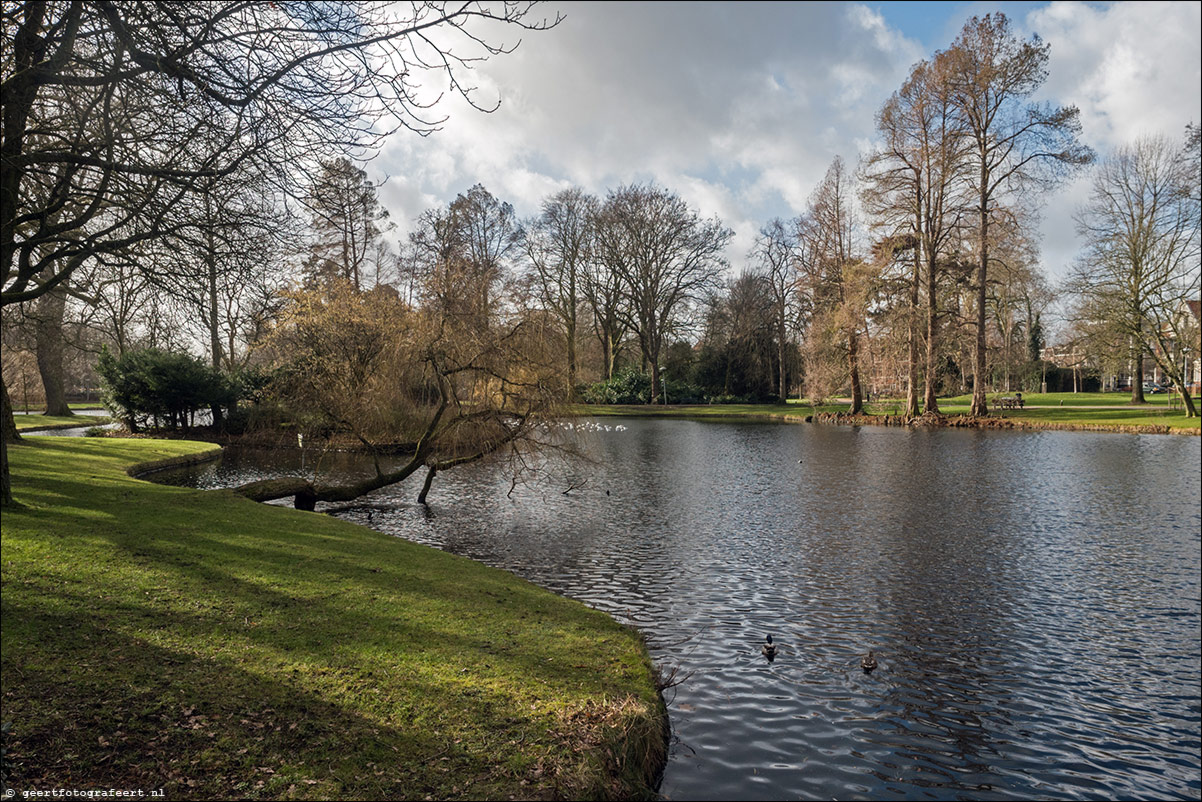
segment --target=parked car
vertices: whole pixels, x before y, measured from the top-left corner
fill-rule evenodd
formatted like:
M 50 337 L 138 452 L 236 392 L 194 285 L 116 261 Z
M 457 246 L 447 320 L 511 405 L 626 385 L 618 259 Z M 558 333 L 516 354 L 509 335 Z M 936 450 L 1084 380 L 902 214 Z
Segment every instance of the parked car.
M 1143 390 L 1145 394 L 1151 394 L 1164 393 L 1168 391 L 1168 387 L 1164 384 L 1153 382 L 1145 382 L 1143 385 Z

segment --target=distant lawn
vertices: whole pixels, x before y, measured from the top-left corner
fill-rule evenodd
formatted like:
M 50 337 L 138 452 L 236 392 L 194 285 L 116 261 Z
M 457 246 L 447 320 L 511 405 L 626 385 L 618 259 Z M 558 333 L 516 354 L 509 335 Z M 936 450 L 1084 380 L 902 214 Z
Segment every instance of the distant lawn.
M 0 676 L 4 720 L 13 724 L 4 746 L 17 764 L 13 787 L 164 789 L 168 798 L 587 798 L 647 794 L 643 770 L 663 754 L 662 709 L 641 638 L 606 615 L 483 565 L 319 514 L 256 504 L 226 491 L 200 491 L 155 485 L 126 477 L 125 466 L 213 448 L 187 441 L 33 437 L 9 448 L 15 497 L 26 506 L 3 513 Z
M 1079 393 L 1022 393 L 1026 405 L 1069 406 L 1124 406 L 1132 404 L 1130 392 L 1118 393 L 1113 392 Z M 1168 406 L 1170 402 L 1170 393 L 1145 394 L 1147 406 Z M 941 408 L 945 401 L 952 405 L 962 405 L 967 408 L 971 405 L 972 397 L 970 393 L 958 396 L 939 399 Z M 995 398 L 1002 396 L 1014 396 L 1013 392 L 1008 393 L 988 393 L 987 400 L 992 404 Z
M 998 394 L 989 394 L 990 414 L 994 416 L 1081 425 L 1107 425 L 1118 426 L 1141 425 L 1165 426 L 1182 430 L 1200 430 L 1200 418 L 1189 419 L 1179 410 L 1169 410 L 1165 396 L 1157 395 L 1155 401 L 1141 408 L 1128 409 L 1116 408 L 1129 404 L 1129 394 L 1088 394 L 1023 394 L 1027 407 L 1020 410 L 1002 410 L 993 402 Z M 848 411 L 848 403 L 819 405 L 816 409 L 805 402 L 792 401 L 786 404 L 644 405 L 576 405 L 571 408 L 572 414 L 591 416 L 658 416 L 707 419 L 801 419 L 816 412 L 839 413 Z M 904 399 L 886 399 L 865 404 L 866 413 L 873 415 L 898 415 L 904 410 Z M 939 399 L 940 412 L 945 415 L 968 415 L 971 397 L 966 395 Z M 1072 409 L 1073 406 L 1092 407 L 1097 409 Z M 1032 409 L 1033 405 L 1050 407 L 1043 409 Z
M 71 410 L 92 410 L 105 409 L 104 404 L 98 401 L 91 402 L 72 402 L 67 405 Z M 45 408 L 44 402 L 30 403 L 28 408 L 31 412 Z M 14 403 L 14 411 L 18 414 L 24 414 L 25 409 L 25 405 L 20 403 Z
M 1202 423 L 1199 418 L 1187 418 L 1180 412 L 1169 412 L 1162 407 L 1158 411 L 1154 408 L 1149 410 L 1137 409 L 1104 409 L 1092 410 L 1047 408 L 1049 409 L 992 410 L 991 414 L 1002 417 L 1065 423 L 1100 425 L 1146 425 L 1167 426 L 1173 429 L 1190 430 L 1199 430 Z
M 27 415 L 23 414 L 15 414 L 14 419 L 18 430 L 28 430 L 43 429 L 55 427 L 77 427 L 100 425 L 110 422 L 110 418 L 103 416 L 50 416 L 38 414 Z
M 784 404 L 755 404 L 633 405 L 575 404 L 570 409 L 571 414 L 583 416 L 657 416 L 701 418 L 738 417 L 757 417 L 804 416 L 812 413 L 810 407 L 793 403 Z

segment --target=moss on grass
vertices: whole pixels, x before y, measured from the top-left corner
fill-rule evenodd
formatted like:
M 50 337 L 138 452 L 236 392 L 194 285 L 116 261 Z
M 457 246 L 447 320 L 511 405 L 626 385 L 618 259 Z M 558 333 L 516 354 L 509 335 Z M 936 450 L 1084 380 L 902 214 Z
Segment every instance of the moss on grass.
M 10 750 L 18 766 L 14 787 L 165 789 L 169 798 L 597 798 L 644 795 L 663 758 L 665 721 L 646 650 L 638 635 L 598 612 L 485 566 L 325 516 L 253 503 L 226 491 L 204 492 L 144 483 L 125 475 L 129 465 L 192 455 L 211 446 L 187 441 L 31 438 L 9 449 L 18 508 L 3 513 L 0 661 L 4 720 L 14 722 Z

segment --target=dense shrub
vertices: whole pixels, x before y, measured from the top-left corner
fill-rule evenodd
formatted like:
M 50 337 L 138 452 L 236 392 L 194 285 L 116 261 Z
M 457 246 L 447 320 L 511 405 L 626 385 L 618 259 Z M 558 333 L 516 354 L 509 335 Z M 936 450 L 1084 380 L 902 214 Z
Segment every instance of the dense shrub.
M 651 378 L 634 367 L 628 367 L 620 370 L 607 381 L 599 382 L 586 386 L 580 397 L 585 403 L 604 404 L 649 404 L 651 393 Z
M 196 410 L 233 407 L 238 397 L 237 384 L 203 362 L 191 356 L 154 349 L 129 350 L 117 358 L 106 350 L 101 355 L 98 368 L 104 388 L 106 404 L 133 432 L 144 426 L 164 424 L 170 429 L 190 426 Z

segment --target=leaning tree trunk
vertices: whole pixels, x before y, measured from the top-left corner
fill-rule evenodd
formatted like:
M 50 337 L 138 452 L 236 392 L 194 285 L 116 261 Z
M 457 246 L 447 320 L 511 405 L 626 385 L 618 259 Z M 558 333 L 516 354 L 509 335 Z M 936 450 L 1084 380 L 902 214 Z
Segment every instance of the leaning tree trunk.
M 431 465 L 429 468 L 421 490 L 416 501 L 420 504 L 426 504 L 426 500 L 433 481 L 437 473 L 437 468 Z
M 64 343 L 63 329 L 66 301 L 65 295 L 59 290 L 53 290 L 43 295 L 37 304 L 35 328 L 35 347 L 37 364 L 44 388 L 46 404 L 45 415 L 68 416 L 73 414 L 68 405 L 66 398 L 63 363 Z
M 1188 418 L 1197 418 L 1198 414 L 1196 406 L 1191 395 L 1183 382 L 1178 386 L 1178 391 L 1183 403 Z

